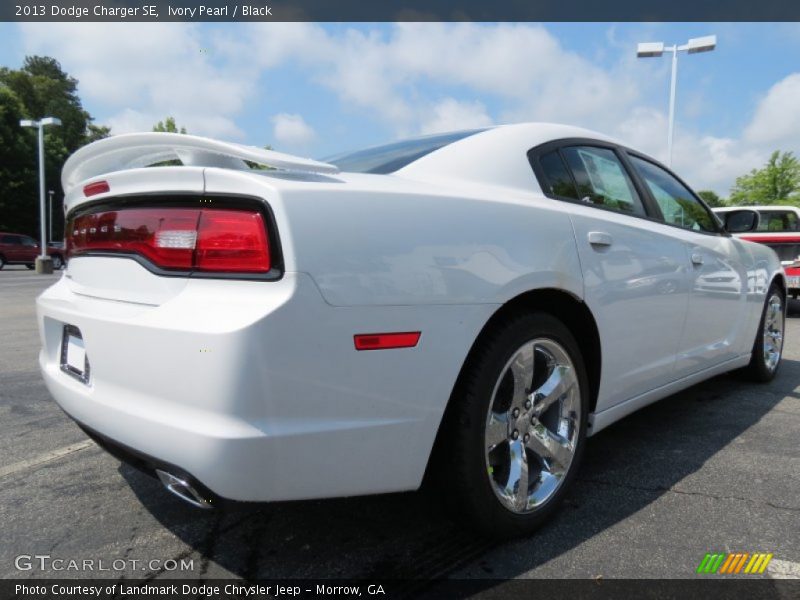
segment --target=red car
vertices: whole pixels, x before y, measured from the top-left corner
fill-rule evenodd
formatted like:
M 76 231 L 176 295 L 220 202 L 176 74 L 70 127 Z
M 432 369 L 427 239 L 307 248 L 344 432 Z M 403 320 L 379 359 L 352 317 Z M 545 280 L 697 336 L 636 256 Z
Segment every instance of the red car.
M 29 236 L 18 234 L 0 232 L 0 269 L 9 264 L 23 264 L 30 269 L 34 269 L 35 259 L 40 253 L 40 245 L 36 240 Z M 47 254 L 52 258 L 54 270 L 61 269 L 64 265 L 64 253 L 62 248 L 54 245 L 48 245 Z
M 792 206 L 776 206 L 750 206 L 717 208 L 713 209 L 724 221 L 726 213 L 743 208 L 756 210 L 760 216 L 760 222 L 758 228 L 754 231 L 737 235 L 743 239 L 764 244 L 772 248 L 777 254 L 780 259 L 787 277 L 788 294 L 796 300 L 800 294 L 800 209 Z

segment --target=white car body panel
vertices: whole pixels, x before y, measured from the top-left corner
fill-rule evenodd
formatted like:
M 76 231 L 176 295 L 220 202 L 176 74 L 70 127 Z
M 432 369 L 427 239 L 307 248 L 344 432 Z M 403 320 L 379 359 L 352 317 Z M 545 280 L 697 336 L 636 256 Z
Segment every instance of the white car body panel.
M 221 497 L 237 500 L 268 501 L 412 490 L 420 485 L 446 405 L 465 359 L 485 325 L 503 305 L 528 292 L 554 289 L 588 308 L 598 327 L 602 355 L 599 389 L 589 431 L 593 434 L 630 412 L 710 376 L 747 364 L 768 285 L 782 272 L 775 256 L 766 248 L 724 236 L 699 234 L 639 218 L 545 197 L 525 155 L 530 148 L 555 139 L 580 137 L 614 141 L 581 129 L 546 123 L 494 128 L 450 144 L 389 175 L 339 173 L 330 165 L 284 155 L 249 155 L 239 147 L 202 139 L 162 139 L 152 133 L 79 151 L 65 169 L 67 211 L 122 196 L 235 195 L 261 199 L 273 214 L 283 258 L 283 275 L 277 282 L 159 276 L 126 257 L 78 256 L 71 259 L 62 279 L 37 299 L 42 345 L 40 365 L 48 389 L 64 410 L 84 426 L 137 451 L 182 468 Z M 60 371 L 61 336 L 65 323 L 80 328 L 93 371 L 88 386 Z M 356 333 L 422 331 L 415 348 L 360 352 L 352 344 Z M 128 168 L 150 160 L 177 156 L 188 146 L 194 166 Z M 247 171 L 228 165 L 225 158 L 262 161 L 280 170 Z M 110 192 L 85 198 L 82 186 L 99 178 L 109 183 Z M 614 238 L 608 251 L 596 250 L 587 239 L 595 231 Z M 691 263 L 692 252 L 702 252 L 706 260 L 699 268 Z

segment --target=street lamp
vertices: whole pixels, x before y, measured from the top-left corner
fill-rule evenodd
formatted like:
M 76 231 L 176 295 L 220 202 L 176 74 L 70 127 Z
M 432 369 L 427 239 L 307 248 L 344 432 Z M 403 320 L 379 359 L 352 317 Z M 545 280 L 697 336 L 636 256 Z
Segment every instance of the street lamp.
M 665 52 L 672 52 L 672 67 L 670 89 L 670 95 L 668 129 L 668 157 L 667 164 L 671 166 L 673 141 L 677 68 L 677 56 L 679 51 L 685 51 L 690 54 L 713 51 L 716 47 L 717 39 L 715 34 L 698 38 L 691 38 L 687 44 L 679 45 L 665 46 L 663 42 L 657 42 L 639 43 L 637 49 L 637 58 L 660 57 Z
M 39 181 L 40 197 L 40 248 L 41 254 L 36 260 L 36 273 L 52 273 L 52 263 L 47 254 L 45 216 L 45 181 L 44 158 L 44 139 L 43 135 L 44 127 L 51 125 L 60 126 L 61 122 L 58 118 L 52 117 L 45 117 L 38 121 L 32 120 L 21 120 L 19 124 L 23 127 L 29 127 L 38 128 Z
M 53 214 L 52 210 L 53 198 L 55 192 L 53 190 L 49 190 L 48 193 L 49 198 L 48 211 L 49 235 L 49 241 L 52 242 L 53 240 Z

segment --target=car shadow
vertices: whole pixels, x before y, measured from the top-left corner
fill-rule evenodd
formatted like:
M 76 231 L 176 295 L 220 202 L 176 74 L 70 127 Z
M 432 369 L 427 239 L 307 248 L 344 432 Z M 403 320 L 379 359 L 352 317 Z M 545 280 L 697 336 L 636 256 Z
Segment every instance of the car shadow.
M 421 492 L 317 501 L 277 503 L 249 511 L 204 511 L 192 508 L 168 494 L 155 480 L 123 464 L 119 469 L 143 505 L 168 529 L 191 548 L 191 554 L 200 557 L 201 568 L 191 576 L 236 576 L 249 579 L 328 578 L 403 579 L 420 581 L 442 577 L 502 544 L 477 536 L 448 519 L 436 502 Z M 561 510 L 535 536 L 513 568 L 520 574 L 551 560 L 646 507 L 692 473 L 765 415 L 784 396 L 793 392 L 795 382 L 800 380 L 800 361 L 784 361 L 778 377 L 769 386 L 771 393 L 732 374 L 717 377 L 640 410 L 589 439 L 581 471 Z M 488 579 L 496 575 L 489 564 L 477 560 Z

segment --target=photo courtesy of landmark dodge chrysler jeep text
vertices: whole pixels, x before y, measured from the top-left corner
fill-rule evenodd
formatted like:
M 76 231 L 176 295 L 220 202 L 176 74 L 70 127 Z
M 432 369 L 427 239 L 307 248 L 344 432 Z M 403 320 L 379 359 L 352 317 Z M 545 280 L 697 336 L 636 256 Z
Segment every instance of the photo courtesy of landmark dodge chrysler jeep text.
M 532 123 L 422 137 L 317 161 L 187 135 L 160 133 L 118 135 L 81 148 L 64 165 L 68 265 L 61 279 L 38 298 L 42 374 L 55 400 L 88 434 L 113 453 L 158 475 L 168 489 L 197 507 L 211 507 L 228 501 L 279 501 L 414 490 L 425 481 L 441 487 L 454 512 L 488 534 L 507 537 L 531 531 L 552 513 L 575 477 L 587 437 L 637 409 L 714 375 L 741 368 L 758 381 L 770 381 L 780 365 L 787 289 L 780 261 L 770 248 L 733 237 L 679 178 L 655 161 L 604 136 L 569 126 Z M 758 226 L 753 211 L 737 219 L 740 233 Z M 183 166 L 147 166 L 172 160 Z

